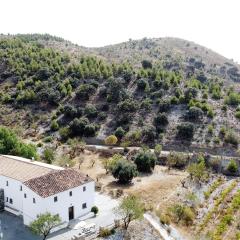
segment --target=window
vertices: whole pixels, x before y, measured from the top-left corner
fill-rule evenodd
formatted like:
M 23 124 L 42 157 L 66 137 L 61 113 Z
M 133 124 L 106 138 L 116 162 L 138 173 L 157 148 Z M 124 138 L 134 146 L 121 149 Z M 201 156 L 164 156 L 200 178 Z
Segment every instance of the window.
M 69 196 L 72 196 L 72 191 L 70 191 L 69 194 Z
M 25 192 L 24 194 L 24 198 L 27 198 L 27 194 Z
M 87 203 L 83 203 L 82 205 L 82 209 L 88 208 L 87 207 Z
M 83 191 L 86 191 L 86 186 L 84 186 L 83 189 Z
M 6 202 L 8 202 L 8 197 L 6 197 Z
M 20 191 L 22 191 L 22 186 L 20 186 Z
M 6 182 L 6 186 L 8 186 L 9 185 L 7 180 Z
M 13 204 L 13 201 L 11 197 L 9 200 L 10 205 L 11 204 Z
M 35 205 L 36 201 L 35 198 L 33 198 L 33 202 Z
M 58 200 L 57 196 L 54 197 L 54 202 L 57 202 Z

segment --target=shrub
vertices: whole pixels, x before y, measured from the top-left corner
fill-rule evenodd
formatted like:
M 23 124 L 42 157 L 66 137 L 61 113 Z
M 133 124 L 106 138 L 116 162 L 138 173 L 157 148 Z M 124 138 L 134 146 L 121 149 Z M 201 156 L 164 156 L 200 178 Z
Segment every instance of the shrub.
M 177 131 L 178 129 L 177 136 L 178 138 L 182 138 L 186 140 L 191 140 L 193 138 L 194 132 L 194 125 L 190 123 L 184 123 L 182 124 L 177 126 Z
M 142 151 L 137 154 L 136 153 L 135 159 L 134 161 L 137 166 L 138 171 L 143 172 L 148 172 L 146 173 L 152 172 L 152 171 L 154 168 L 157 160 L 155 155 L 149 151 L 143 151 L 142 149 Z
M 83 117 L 79 119 L 78 118 L 74 118 L 74 120 L 70 122 L 69 127 L 71 131 L 71 133 L 73 136 L 80 135 L 80 136 L 84 134 L 85 127 L 89 124 L 89 122 L 88 118 L 84 117 Z
M 110 236 L 112 234 L 111 230 L 107 228 L 102 228 L 102 226 L 99 230 L 99 236 L 105 238 L 103 237 L 107 237 Z
M 88 104 L 85 109 L 84 111 L 85 115 L 89 118 L 93 118 L 97 117 L 98 112 L 97 111 L 97 110 L 94 105 L 90 104 Z
M 137 86 L 139 90 L 143 90 L 143 91 L 147 89 L 148 87 L 149 89 L 149 86 L 148 81 L 144 79 L 140 79 L 139 81 L 138 79 Z
M 95 93 L 96 89 L 95 87 L 89 84 L 84 84 L 80 85 L 80 86 L 77 92 L 76 93 L 77 98 L 84 99 L 82 100 L 87 100 L 89 99 L 91 95 Z
M 160 100 L 158 104 L 159 106 L 159 112 L 166 112 L 170 110 L 170 102 L 167 100 Z
M 164 113 L 159 113 L 154 119 L 154 124 L 157 126 L 166 126 L 169 122 L 168 123 L 168 118 L 166 114 Z
M 63 141 L 66 141 L 68 138 L 70 134 L 70 129 L 67 127 L 62 127 L 64 128 L 60 128 L 59 133 L 60 136 Z
M 192 224 L 195 218 L 195 214 L 192 210 L 192 209 L 186 206 L 184 209 L 183 215 L 182 218 L 185 224 L 188 226 Z
M 236 106 L 237 105 L 240 103 L 240 95 L 239 93 L 231 92 L 229 94 L 225 99 L 225 104 L 232 105 Z
M 212 135 L 213 133 L 214 128 L 212 124 L 211 124 L 209 125 L 208 126 L 208 133 Z
M 87 137 L 94 137 L 96 135 L 97 127 L 97 126 L 93 124 L 89 124 L 85 126 L 84 131 L 84 136 Z
M 66 117 L 68 117 L 72 118 L 77 116 L 77 110 L 74 106 L 70 105 L 65 105 L 63 109 L 63 112 Z
M 52 131 L 57 131 L 59 129 L 59 125 L 56 120 L 54 120 L 51 122 L 51 126 L 50 127 Z
M 92 211 L 96 216 L 99 211 L 98 207 L 97 206 L 93 206 L 91 209 L 91 213 Z
M 238 171 L 238 166 L 235 160 L 232 159 L 229 163 L 227 167 L 227 170 L 232 174 L 236 174 Z
M 137 102 L 131 99 L 127 99 L 121 102 L 117 105 L 119 111 L 125 113 L 131 112 L 135 112 L 138 108 L 138 106 Z
M 53 163 L 51 162 L 53 162 L 55 158 L 55 154 L 52 148 L 47 147 L 47 148 L 44 149 L 43 154 L 43 158 L 46 163 L 51 164 Z
M 194 107 L 190 107 L 189 111 L 187 113 L 187 118 L 191 120 L 198 120 L 203 116 L 203 112 L 200 108 L 193 106 Z
M 177 105 L 179 103 L 179 99 L 175 96 L 173 96 L 170 101 L 171 104 L 173 105 Z
M 190 87 L 190 88 L 187 89 L 184 93 L 185 101 L 188 102 L 193 98 L 195 98 L 197 96 L 198 90 L 195 88 Z
M 142 138 L 143 142 L 147 143 L 152 142 L 154 141 L 155 137 L 155 135 L 156 133 L 154 128 L 150 126 L 146 127 L 144 127 L 142 131 Z
M 179 204 L 176 204 L 170 208 L 170 210 L 172 214 L 174 219 L 176 219 L 176 222 L 179 223 L 181 221 L 188 226 L 193 223 L 194 218 L 195 220 L 195 215 L 191 208 L 190 208 L 187 206 Z
M 239 119 L 240 119 L 240 111 L 238 111 L 235 113 L 235 117 Z
M 140 63 L 142 63 L 142 67 L 145 69 L 150 68 L 152 68 L 152 63 L 148 60 L 144 60 Z
M 115 135 L 111 135 L 109 136 L 104 140 L 106 145 L 115 145 L 118 141 L 117 137 Z
M 224 141 L 227 143 L 231 144 L 236 147 L 238 146 L 239 140 L 238 136 L 232 131 L 228 131 L 225 136 Z
M 53 141 L 53 137 L 52 136 L 48 136 L 44 138 L 43 141 L 43 142 L 48 143 L 52 142 Z
M 119 139 L 122 139 L 126 132 L 125 131 L 122 127 L 118 127 L 115 131 L 114 135 Z
M 161 214 L 159 218 L 161 223 L 164 225 L 167 224 L 165 225 L 169 225 L 171 221 L 169 216 L 166 214 Z
M 224 137 L 226 133 L 226 128 L 225 127 L 221 127 L 219 132 L 222 137 Z
M 36 148 L 33 144 L 26 144 L 22 142 L 21 141 L 21 140 L 17 138 L 16 134 L 11 130 L 5 127 L 0 127 L 0 154 L 10 154 L 20 156 L 31 159 L 32 158 L 33 158 L 37 159 L 38 157 L 37 153 Z
M 114 165 L 111 170 L 113 177 L 119 180 L 119 182 L 125 184 L 131 182 L 133 178 L 137 176 L 137 168 L 135 164 L 124 159 L 119 159 Z
M 173 168 L 171 167 L 179 168 L 181 169 L 185 167 L 187 163 L 187 157 L 183 154 L 175 152 L 170 152 L 170 153 L 167 157 L 167 161 L 166 163 L 169 169 Z

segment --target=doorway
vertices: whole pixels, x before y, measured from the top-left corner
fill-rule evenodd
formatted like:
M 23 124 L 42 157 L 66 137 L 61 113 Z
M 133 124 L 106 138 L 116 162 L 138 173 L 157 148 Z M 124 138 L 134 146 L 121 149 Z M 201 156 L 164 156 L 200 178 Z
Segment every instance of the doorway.
M 70 207 L 69 208 L 69 221 L 73 219 L 74 219 L 74 207 L 72 206 Z

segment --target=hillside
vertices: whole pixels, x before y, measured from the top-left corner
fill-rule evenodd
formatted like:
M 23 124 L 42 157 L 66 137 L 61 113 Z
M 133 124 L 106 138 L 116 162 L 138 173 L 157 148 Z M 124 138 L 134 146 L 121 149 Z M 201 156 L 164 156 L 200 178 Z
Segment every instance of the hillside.
M 1 124 L 17 128 L 25 132 L 24 137 L 31 136 L 33 140 L 59 138 L 64 141 L 71 137 L 82 137 L 85 141 L 93 143 L 101 143 L 106 136 L 114 134 L 119 138 L 119 143 L 125 146 L 145 144 L 151 146 L 160 143 L 169 148 L 182 149 L 187 146 L 194 149 L 199 149 L 228 154 L 235 154 L 238 146 L 238 138 L 240 127 L 238 123 L 240 116 L 240 96 L 238 92 L 240 80 L 240 66 L 233 62 L 206 48 L 185 40 L 172 38 L 131 40 L 124 43 L 98 48 L 87 48 L 78 46 L 57 37 L 36 34 L 32 35 L 0 36 L 0 70 Z

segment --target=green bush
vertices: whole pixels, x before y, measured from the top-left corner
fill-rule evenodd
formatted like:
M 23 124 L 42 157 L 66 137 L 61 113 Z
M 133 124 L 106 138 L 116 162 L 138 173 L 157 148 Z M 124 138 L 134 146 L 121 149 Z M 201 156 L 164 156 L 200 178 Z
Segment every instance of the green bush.
M 95 87 L 89 84 L 84 84 L 80 85 L 80 86 L 77 92 L 76 93 L 77 98 L 85 100 L 88 100 L 92 94 L 93 95 L 95 93 L 96 89 Z
M 230 92 L 229 94 L 225 99 L 225 104 L 236 106 L 236 105 L 240 104 L 240 94 L 235 92 Z
M 143 79 L 139 79 L 141 80 L 138 80 L 137 85 L 139 90 L 143 90 L 144 92 L 148 87 L 149 89 L 149 84 L 147 80 Z
M 137 168 L 135 164 L 131 162 L 124 159 L 119 159 L 114 165 L 111 170 L 112 174 L 114 177 L 114 178 L 118 179 L 120 183 L 125 184 L 131 182 L 133 178 L 137 176 Z
M 193 106 L 194 107 L 190 107 L 189 111 L 187 113 L 187 118 L 191 120 L 195 120 L 194 121 L 198 120 L 203 116 L 203 112 L 202 109 L 201 109 L 197 107 Z
M 154 168 L 157 160 L 155 154 L 154 154 L 149 151 L 147 151 L 141 150 L 140 152 L 136 154 L 134 161 L 137 166 L 138 171 L 141 172 L 148 172 L 146 173 L 152 172 L 152 171 Z
M 93 118 L 97 117 L 98 113 L 98 112 L 94 105 L 90 104 L 88 104 L 85 108 L 84 112 L 87 117 L 89 118 Z
M 175 96 L 173 96 L 170 101 L 171 104 L 173 105 L 177 105 L 179 103 L 179 99 Z
M 142 67 L 145 69 L 151 68 L 149 69 L 151 69 L 152 67 L 152 63 L 148 60 L 144 60 L 140 63 L 142 63 Z
M 59 125 L 56 120 L 52 120 L 51 125 L 50 127 L 52 131 L 57 131 L 59 129 Z
M 231 144 L 235 147 L 237 147 L 239 142 L 239 139 L 237 135 L 232 131 L 228 131 L 225 136 L 224 141 L 227 143 Z
M 122 127 L 119 127 L 115 130 L 114 134 L 118 139 L 122 139 L 124 136 L 126 132 L 125 131 Z
M 232 159 L 229 163 L 227 167 L 227 170 L 232 174 L 236 174 L 238 171 L 238 166 L 236 162 L 234 162 L 236 161 Z
M 48 147 L 46 148 L 45 148 L 43 152 L 43 156 L 42 156 L 45 162 L 49 164 L 52 164 L 53 160 L 54 162 L 55 157 L 55 153 L 53 149 Z
M 69 138 L 70 134 L 70 129 L 68 127 L 64 127 L 59 129 L 59 134 L 61 138 L 61 140 L 65 141 Z
M 32 144 L 26 144 L 21 141 L 16 135 L 13 131 L 5 127 L 0 127 L 0 154 L 7 154 L 19 156 L 31 159 L 32 158 L 33 158 L 37 159 L 38 157 L 37 151 L 35 146 Z
M 166 126 L 169 122 L 168 123 L 168 118 L 166 114 L 164 113 L 158 113 L 156 117 L 154 118 L 154 122 L 155 126 Z
M 182 124 L 177 126 L 177 131 L 178 129 L 177 136 L 177 137 L 183 139 L 187 140 L 191 140 L 193 138 L 194 132 L 194 125 L 190 123 L 184 123 Z
M 209 125 L 208 126 L 208 132 L 211 136 L 213 134 L 214 128 L 212 124 L 211 124 Z
M 92 212 L 96 215 L 99 211 L 98 207 L 97 206 L 93 206 L 91 209 L 91 213 Z

